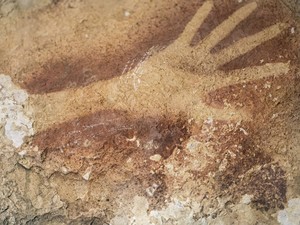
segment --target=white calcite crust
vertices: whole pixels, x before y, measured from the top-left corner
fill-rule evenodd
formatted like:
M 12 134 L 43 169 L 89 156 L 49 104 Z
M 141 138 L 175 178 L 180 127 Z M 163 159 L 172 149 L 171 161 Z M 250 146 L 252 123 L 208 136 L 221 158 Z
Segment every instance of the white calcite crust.
M 278 218 L 277 216 L 278 222 L 282 225 L 299 225 L 300 223 L 300 198 L 293 198 L 295 199 L 290 199 L 288 202 L 288 207 L 278 212 Z
M 33 124 L 30 117 L 30 113 L 28 112 L 27 105 L 28 95 L 26 91 L 21 89 L 15 85 L 13 83 L 10 76 L 0 74 L 0 127 L 4 128 L 4 133 L 5 137 L 11 141 L 14 147 L 18 148 L 22 145 L 25 137 L 28 136 L 33 135 L 34 131 L 32 126 Z

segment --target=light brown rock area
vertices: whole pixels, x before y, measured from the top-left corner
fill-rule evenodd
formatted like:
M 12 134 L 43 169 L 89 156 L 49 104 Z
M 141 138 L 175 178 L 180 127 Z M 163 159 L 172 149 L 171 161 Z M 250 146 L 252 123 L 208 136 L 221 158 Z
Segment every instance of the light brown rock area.
M 53 225 L 109 224 L 114 225 L 214 224 L 218 225 L 245 224 L 252 225 L 263 224 L 300 225 L 300 73 L 299 69 L 300 27 L 298 1 L 274 0 L 114 0 L 107 1 L 93 0 L 0 0 L 0 203 L 0 224 Z

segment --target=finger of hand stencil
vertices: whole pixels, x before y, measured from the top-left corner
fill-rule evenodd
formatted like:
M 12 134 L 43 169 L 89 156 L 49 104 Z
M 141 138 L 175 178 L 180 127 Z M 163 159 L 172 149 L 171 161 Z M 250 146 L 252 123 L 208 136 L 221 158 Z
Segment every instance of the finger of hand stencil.
M 263 30 L 253 35 L 243 38 L 227 48 L 215 54 L 215 59 L 218 65 L 219 66 L 220 66 L 248 52 L 252 50 L 263 43 L 275 37 L 280 34 L 282 30 L 286 27 L 286 25 L 281 23 L 278 23 Z
M 207 1 L 203 3 L 203 4 L 198 10 L 191 20 L 187 25 L 182 33 L 176 41 L 175 43 L 180 45 L 189 46 L 192 39 L 201 25 L 212 9 L 213 5 L 212 1 Z
M 224 21 L 211 32 L 203 41 L 199 43 L 199 47 L 198 47 L 202 52 L 202 53 L 206 52 L 207 53 L 218 43 L 222 40 L 229 34 L 233 31 L 235 27 L 249 16 L 257 7 L 257 6 L 256 2 L 252 2 L 242 7 L 232 14 L 229 18 Z
M 247 68 L 235 70 L 228 72 L 219 72 L 219 73 L 216 77 L 216 79 L 223 81 L 221 82 L 216 82 L 212 84 L 215 90 L 216 89 L 221 88 L 229 85 L 233 85 L 246 82 L 249 82 L 265 78 L 272 77 L 278 77 L 284 75 L 288 73 L 290 67 L 290 63 L 270 63 L 260 66 L 247 67 Z

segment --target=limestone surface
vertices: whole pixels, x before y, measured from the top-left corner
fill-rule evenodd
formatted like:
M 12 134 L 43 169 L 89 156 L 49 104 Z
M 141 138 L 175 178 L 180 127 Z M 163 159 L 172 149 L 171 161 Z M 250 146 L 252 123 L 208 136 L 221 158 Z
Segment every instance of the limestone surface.
M 87 224 L 136 225 L 241 225 L 299 225 L 300 197 L 300 75 L 299 65 L 300 25 L 298 1 L 277 0 L 139 0 L 0 0 L 0 224 L 41 225 L 83 225 Z

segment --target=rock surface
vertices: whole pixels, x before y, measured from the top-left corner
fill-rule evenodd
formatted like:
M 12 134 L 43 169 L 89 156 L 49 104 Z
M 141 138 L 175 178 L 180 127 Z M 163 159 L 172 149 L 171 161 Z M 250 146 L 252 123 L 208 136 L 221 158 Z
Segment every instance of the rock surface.
M 264 224 L 299 225 L 300 195 L 300 81 L 299 66 L 300 26 L 298 1 L 272 0 L 189 0 L 122 0 L 101 1 L 93 0 L 0 0 L 0 54 L 0 224 L 109 224 L 113 225 L 134 224 Z

